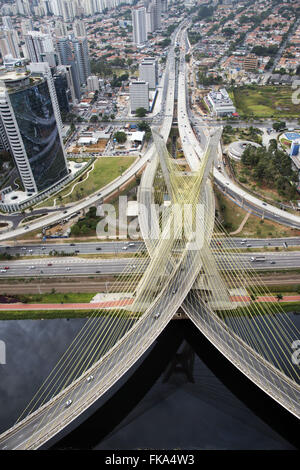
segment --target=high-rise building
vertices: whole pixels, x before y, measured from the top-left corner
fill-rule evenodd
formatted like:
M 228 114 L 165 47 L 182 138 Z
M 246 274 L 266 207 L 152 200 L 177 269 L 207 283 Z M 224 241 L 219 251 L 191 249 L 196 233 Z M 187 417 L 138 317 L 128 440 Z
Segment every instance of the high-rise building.
M 3 57 L 6 55 L 10 55 L 14 57 L 15 58 L 19 58 L 20 56 L 19 41 L 18 35 L 16 30 L 12 30 L 4 29 L 0 34 L 0 50 Z
M 147 40 L 146 16 L 146 9 L 145 7 L 141 7 L 139 8 L 134 8 L 132 11 L 132 15 L 133 37 L 133 42 L 138 45 L 140 45 L 144 44 Z
M 161 0 L 161 11 L 163 12 L 167 12 L 168 10 L 168 0 Z
M 25 191 L 30 195 L 47 190 L 60 182 L 68 176 L 66 157 L 61 134 L 57 119 L 56 105 L 53 101 L 53 93 L 49 84 L 48 77 L 43 74 L 33 74 L 28 71 L 15 69 L 15 71 L 6 72 L 0 76 L 0 113 L 4 129 L 9 142 L 10 148 L 20 175 Z
M 66 23 L 63 22 L 58 20 L 58 21 L 55 22 L 55 27 L 54 32 L 57 37 L 65 37 L 68 35 L 68 31 Z
M 99 80 L 97 76 L 89 76 L 87 79 L 87 87 L 88 91 L 98 91 L 99 89 Z
M 80 88 L 80 83 L 79 68 L 77 60 L 72 50 L 71 43 L 68 38 L 59 38 L 56 42 L 56 46 L 59 57 L 59 61 L 60 65 L 65 65 L 70 66 L 71 75 L 72 77 L 72 87 L 74 91 L 74 94 L 77 100 L 80 100 L 81 95 Z M 73 96 L 72 98 L 73 102 L 74 100 Z
M 160 29 L 161 27 L 161 15 L 162 9 L 161 4 L 161 0 L 153 0 L 154 10 L 154 30 Z
M 154 30 L 154 6 L 151 2 L 147 7 L 146 16 L 146 27 L 147 33 L 152 33 Z
M 23 36 L 25 36 L 28 32 L 33 30 L 33 21 L 30 19 L 22 19 L 21 22 L 21 31 Z
M 38 31 L 30 31 L 24 36 L 26 47 L 28 52 L 28 56 L 31 62 L 42 62 L 42 53 L 54 53 L 54 47 L 52 39 L 50 34 L 45 34 Z
M 4 28 L 7 29 L 12 30 L 13 28 L 12 20 L 10 16 L 3 16 L 2 19 L 2 23 Z
M 86 37 L 86 33 L 85 24 L 82 20 L 75 20 L 74 24 L 73 25 L 73 32 L 75 37 Z
M 91 75 L 90 66 L 88 46 L 88 42 L 86 37 L 76 37 L 78 38 L 72 39 L 72 43 L 74 52 L 75 59 L 78 65 L 79 74 L 80 80 L 81 85 L 85 85 L 87 81 L 87 77 Z
M 148 82 L 142 81 L 132 81 L 129 86 L 130 102 L 131 112 L 135 112 L 137 109 L 142 107 L 148 111 L 149 109 L 149 87 Z
M 158 73 L 157 62 L 155 58 L 148 57 L 150 58 L 148 58 L 143 59 L 143 60 L 139 66 L 139 80 L 143 81 L 148 82 L 150 90 L 151 89 L 155 89 L 157 85 L 158 81 Z

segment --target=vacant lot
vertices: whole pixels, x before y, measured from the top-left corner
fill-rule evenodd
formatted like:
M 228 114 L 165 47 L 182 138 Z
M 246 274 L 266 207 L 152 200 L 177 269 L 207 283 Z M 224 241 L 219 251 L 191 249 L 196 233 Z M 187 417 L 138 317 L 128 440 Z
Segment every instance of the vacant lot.
M 234 89 L 232 95 L 238 114 L 261 118 L 266 117 L 272 117 L 277 119 L 282 118 L 293 117 L 298 118 L 299 116 L 300 106 L 292 103 L 292 99 L 291 96 L 293 91 L 291 87 L 287 86 L 253 86 Z

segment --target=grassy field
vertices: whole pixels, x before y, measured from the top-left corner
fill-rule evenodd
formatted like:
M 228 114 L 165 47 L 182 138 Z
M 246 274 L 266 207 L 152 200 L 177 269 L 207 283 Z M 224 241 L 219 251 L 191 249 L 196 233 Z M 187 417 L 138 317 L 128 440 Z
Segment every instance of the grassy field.
M 94 293 L 80 293 L 76 292 L 64 293 L 60 293 L 52 292 L 54 293 L 34 294 L 20 294 L 13 296 L 17 301 L 24 303 L 89 303 L 96 294 Z
M 268 117 L 268 118 L 272 117 L 277 119 L 282 118 L 293 117 L 298 118 L 300 109 L 299 105 L 293 104 L 291 96 L 293 91 L 290 86 L 253 86 L 249 87 L 244 87 L 236 88 L 231 94 L 235 105 L 239 114 L 261 118 Z
M 87 180 L 83 174 L 83 181 L 75 187 L 73 191 L 70 195 L 66 196 L 70 192 L 73 185 L 74 185 L 74 181 L 60 192 L 37 206 L 35 207 L 48 207 L 53 206 L 54 199 L 57 199 L 58 205 L 65 204 L 72 202 L 76 202 L 93 193 L 99 190 L 122 174 L 126 169 L 132 165 L 136 158 L 137 157 L 131 157 L 126 156 L 122 157 L 102 157 L 96 160 L 93 171 L 90 172 Z
M 284 237 L 300 236 L 300 231 L 291 229 L 282 225 L 269 221 L 260 219 L 260 218 L 253 215 L 250 215 L 241 232 L 235 235 L 239 237 L 277 238 Z M 215 188 L 215 192 L 217 197 L 217 203 L 221 215 L 223 219 L 223 225 L 229 233 L 234 231 L 239 227 L 245 216 L 246 212 L 231 200 L 227 198 Z

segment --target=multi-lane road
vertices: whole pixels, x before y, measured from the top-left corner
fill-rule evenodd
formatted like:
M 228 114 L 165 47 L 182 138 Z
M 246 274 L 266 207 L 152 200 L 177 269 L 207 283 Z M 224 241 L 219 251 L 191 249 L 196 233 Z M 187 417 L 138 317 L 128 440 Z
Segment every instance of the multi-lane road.
M 49 253 L 55 251 L 59 253 L 63 252 L 67 254 L 105 254 L 136 253 L 146 249 L 144 242 L 140 241 L 111 241 L 93 242 L 55 243 L 48 241 L 43 244 L 24 244 L 24 243 L 8 245 L 0 245 L 0 254 L 8 253 L 14 256 L 18 254 L 21 256 L 42 256 L 49 255 Z M 280 238 L 243 238 L 233 237 L 229 239 L 225 238 L 214 239 L 216 244 L 220 244 L 224 248 L 241 249 L 271 247 L 281 247 L 283 248 L 300 246 L 300 237 Z
M 69 257 L 62 257 L 19 260 L 1 262 L 0 267 L 0 279 L 23 277 L 28 277 L 71 276 L 112 275 L 126 273 L 143 273 L 148 262 L 143 258 L 117 258 L 109 259 L 87 258 Z M 244 269 L 253 268 L 258 270 L 285 269 L 300 268 L 300 251 L 291 251 L 293 252 L 240 253 L 235 255 L 235 269 Z M 232 264 L 232 256 L 230 256 L 230 260 L 226 262 L 226 253 L 222 254 L 216 254 L 217 265 L 222 269 L 228 270 L 233 269 Z

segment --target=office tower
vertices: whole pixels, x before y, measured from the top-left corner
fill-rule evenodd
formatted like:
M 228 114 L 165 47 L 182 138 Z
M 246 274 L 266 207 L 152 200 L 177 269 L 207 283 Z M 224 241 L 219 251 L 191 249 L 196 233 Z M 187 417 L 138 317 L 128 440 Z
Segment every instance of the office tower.
M 13 29 L 13 25 L 12 22 L 11 17 L 7 16 L 3 16 L 2 19 L 3 28 L 11 30 Z
M 75 20 L 73 27 L 73 32 L 75 37 L 86 37 L 86 31 L 84 22 L 81 20 Z
M 146 8 L 144 7 L 139 7 L 141 8 L 136 8 L 132 10 L 132 15 L 133 37 L 133 42 L 138 45 L 140 45 L 144 44 L 147 40 L 146 18 Z
M 11 151 L 8 139 L 6 134 L 5 129 L 1 116 L 0 117 L 0 151 L 6 151 L 11 153 Z
M 60 65 L 56 67 L 57 72 L 63 71 L 62 72 L 66 78 L 68 87 L 67 94 L 69 102 L 73 104 L 73 105 L 76 104 L 77 99 L 76 97 L 74 84 L 72 74 L 72 69 L 71 65 Z
M 0 114 L 10 147 L 24 187 L 28 195 L 44 191 L 61 182 L 68 174 L 66 158 L 62 139 L 57 120 L 56 104 L 52 102 L 53 93 L 49 84 L 48 77 L 43 74 L 31 74 L 21 69 L 4 73 L 0 77 Z
M 61 113 L 67 113 L 70 111 L 71 93 L 69 87 L 67 76 L 67 72 L 62 68 L 56 67 L 53 72 L 53 79 L 57 97 L 59 108 Z
M 129 86 L 130 102 L 131 112 L 135 112 L 136 110 L 137 109 L 142 107 L 148 111 L 149 109 L 149 87 L 148 82 L 142 81 L 132 81 Z
M 154 12 L 154 30 L 160 29 L 161 27 L 161 0 L 153 0 Z
M 22 36 L 25 36 L 28 32 L 33 30 L 33 21 L 30 19 L 22 19 L 21 22 L 21 30 Z
M 59 56 L 59 61 L 60 65 L 66 65 L 70 66 L 71 73 L 72 77 L 72 83 L 74 91 L 75 96 L 77 100 L 80 100 L 81 95 L 80 88 L 80 84 L 79 67 L 76 59 L 71 47 L 71 44 L 68 38 L 59 38 L 56 42 L 56 46 Z
M 139 80 L 143 81 L 148 82 L 150 90 L 151 89 L 155 89 L 158 81 L 158 74 L 157 61 L 153 58 L 145 58 L 141 63 L 139 66 Z
M 52 103 L 56 121 L 60 129 L 62 129 L 62 121 L 58 101 L 56 91 L 52 74 L 50 66 L 47 62 L 38 62 L 34 63 L 29 63 L 28 69 L 32 74 L 32 76 L 38 75 L 42 75 L 47 81 Z
M 74 52 L 75 60 L 77 62 L 78 66 L 80 81 L 81 85 L 86 85 L 87 77 L 91 75 L 90 66 L 88 46 L 88 42 L 86 37 L 77 37 L 79 38 L 72 39 L 72 43 Z
M 16 30 L 3 30 L 0 34 L 0 47 L 1 53 L 3 57 L 6 55 L 11 55 L 15 58 L 19 58 L 20 56 L 19 41 L 18 35 Z
M 97 76 L 89 76 L 87 79 L 87 87 L 88 91 L 98 91 L 99 89 L 99 80 Z
M 41 57 L 43 53 L 54 53 L 54 47 L 51 35 L 42 33 L 38 31 L 30 31 L 24 36 L 26 47 L 28 52 L 28 56 L 31 62 L 42 62 L 42 57 Z

